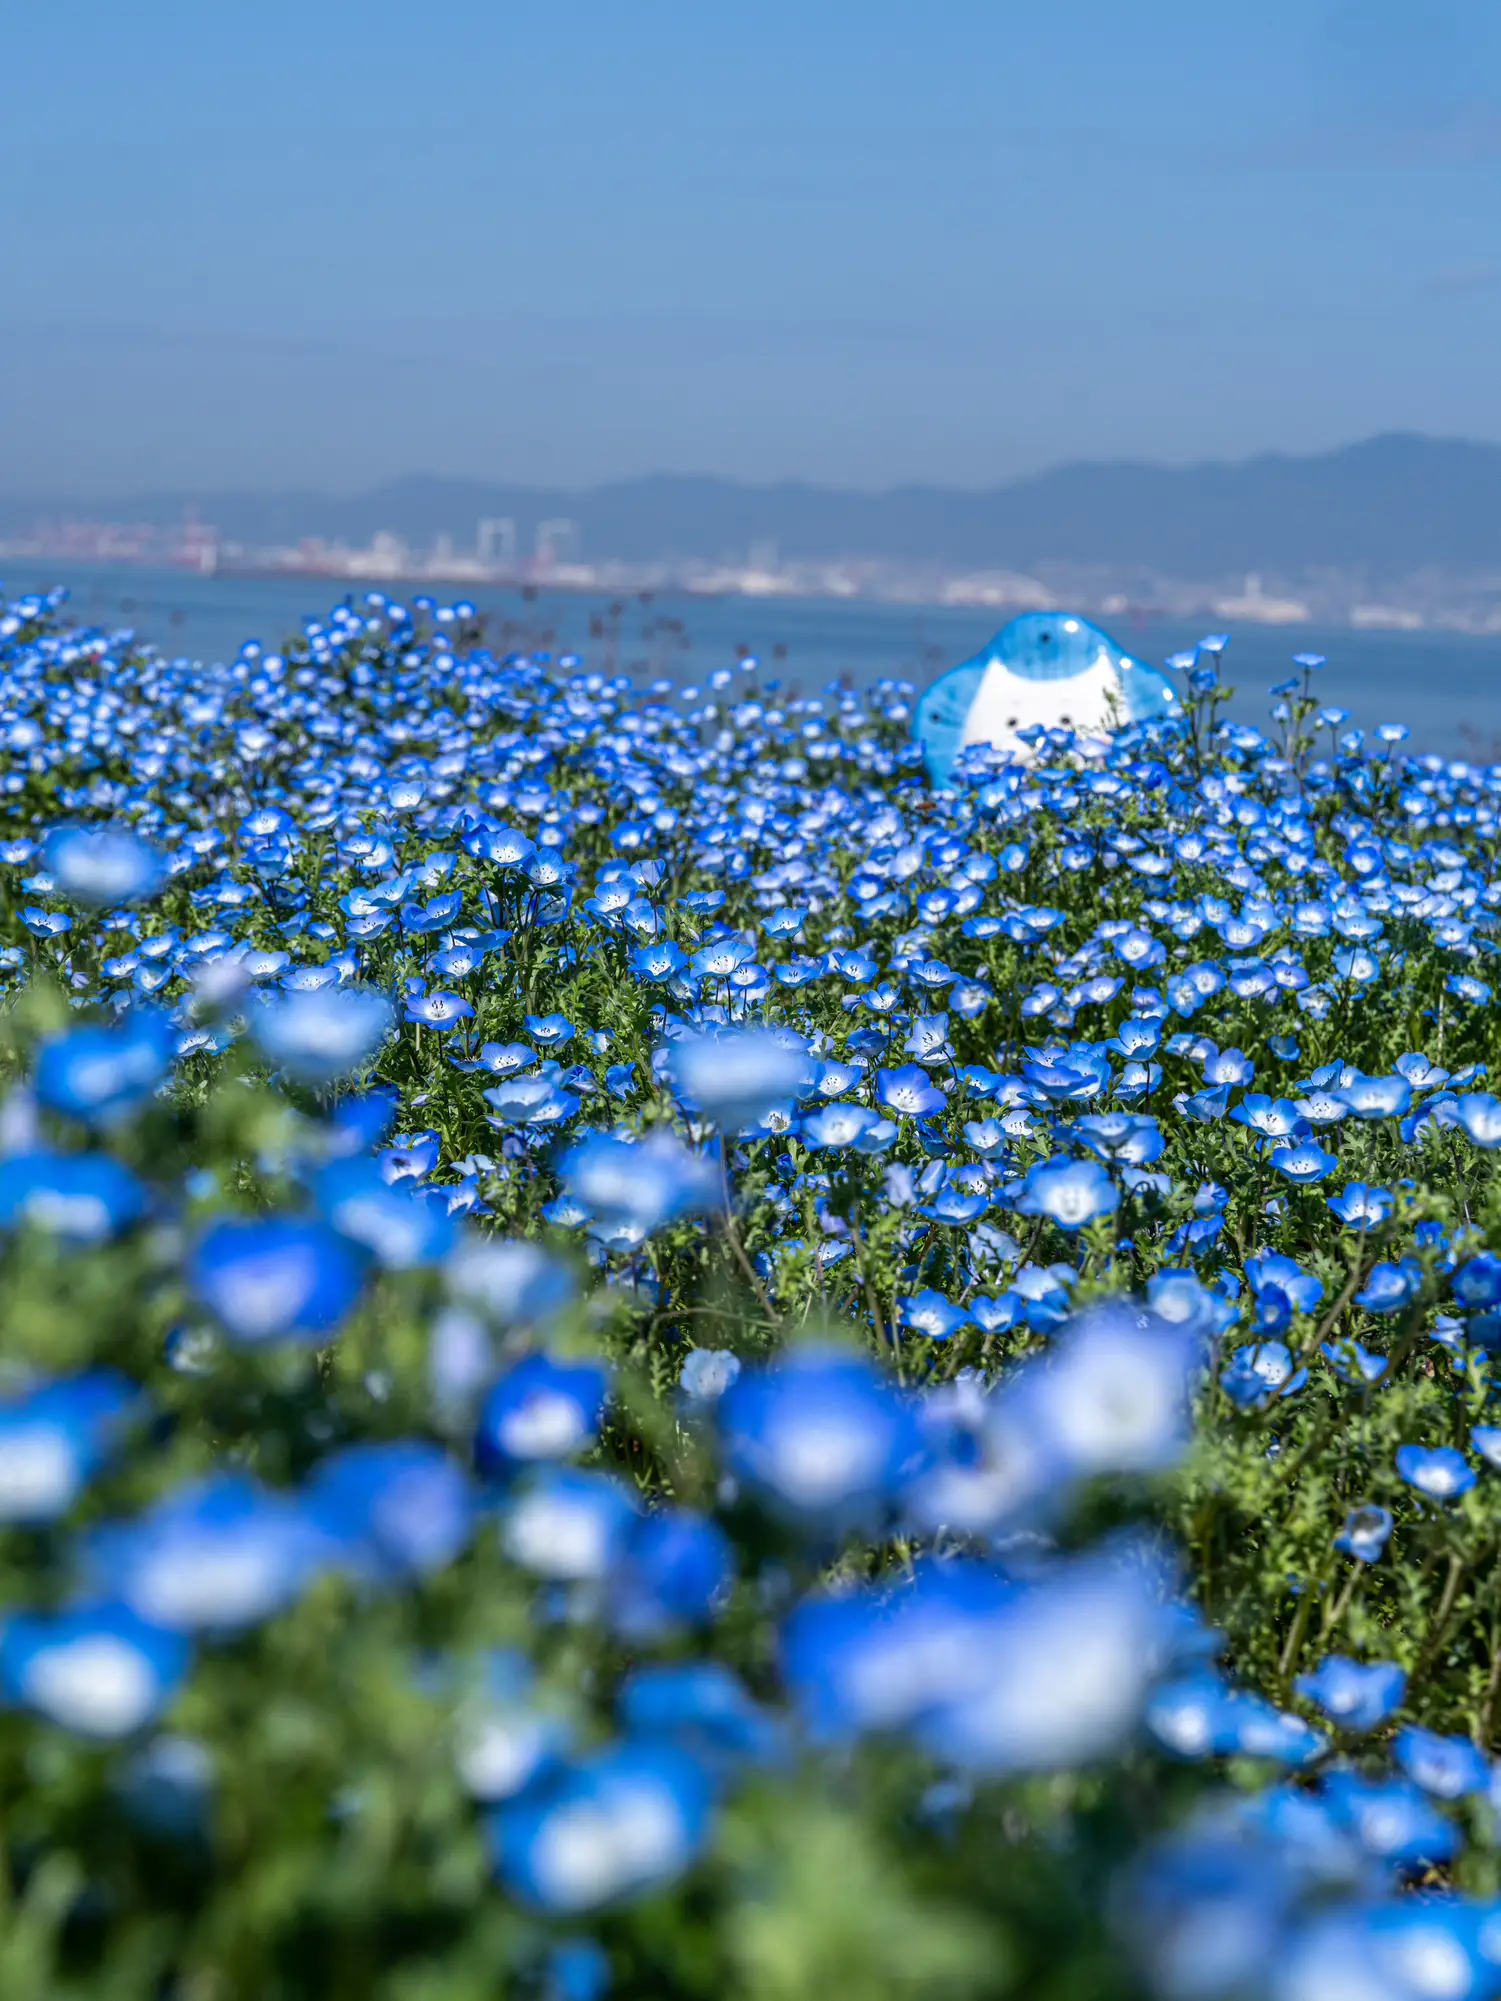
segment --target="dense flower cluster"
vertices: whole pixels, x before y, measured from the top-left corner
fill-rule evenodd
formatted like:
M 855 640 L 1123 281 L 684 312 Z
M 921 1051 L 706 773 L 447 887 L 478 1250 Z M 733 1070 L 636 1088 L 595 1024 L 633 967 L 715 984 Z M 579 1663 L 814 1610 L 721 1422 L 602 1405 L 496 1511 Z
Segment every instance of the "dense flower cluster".
M 938 790 L 926 783 L 905 684 L 795 695 L 744 661 L 695 690 L 488 650 L 472 607 L 371 598 L 213 670 L 68 625 L 55 599 L 0 606 L 6 1084 L 0 1122 L 0 1983 L 5 1995 L 707 1996 L 1156 1994 L 1166 2001 L 1414 2001 L 1501 1993 L 1501 1426 L 1491 1374 L 1501 1343 L 1501 1112 L 1490 960 L 1501 947 L 1501 770 L 1403 754 L 1397 725 L 1366 741 L 1314 695 L 1315 657 L 1274 693 L 1273 734 L 1220 720 L 1220 637 L 1181 657 L 1183 721 L 1137 723 L 1103 747 L 1034 726 L 1026 764 L 971 748 Z

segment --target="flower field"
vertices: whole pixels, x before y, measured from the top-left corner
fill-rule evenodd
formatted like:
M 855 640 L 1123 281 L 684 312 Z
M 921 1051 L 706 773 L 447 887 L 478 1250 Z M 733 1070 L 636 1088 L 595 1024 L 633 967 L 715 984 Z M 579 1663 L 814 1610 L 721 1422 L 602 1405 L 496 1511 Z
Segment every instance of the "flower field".
M 471 609 L 371 598 L 212 670 L 71 625 L 60 599 L 0 604 L 0 979 L 0 2001 L 490 2001 L 708 2000 L 1464 2001 L 1501 1992 L 1501 1408 L 1501 1109 L 1492 959 L 1501 948 L 1500 771 L 1409 754 L 1395 725 L 1363 741 L 1299 659 L 1263 730 L 1221 720 L 1221 639 L 1175 659 L 1185 720 L 1132 725 L 1100 755 L 1038 728 L 1025 766 L 969 749 L 942 790 L 927 784 L 906 685 L 796 695 L 744 660 L 691 689 L 602 676 L 577 659 L 492 654 Z

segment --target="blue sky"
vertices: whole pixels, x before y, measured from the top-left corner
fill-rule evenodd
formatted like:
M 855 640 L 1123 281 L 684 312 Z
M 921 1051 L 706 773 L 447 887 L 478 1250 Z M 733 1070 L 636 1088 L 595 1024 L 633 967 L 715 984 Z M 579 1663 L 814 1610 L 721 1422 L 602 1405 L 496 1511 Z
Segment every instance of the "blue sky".
M 577 484 L 660 468 L 880 486 L 912 479 L 980 485 L 1062 459 L 1132 455 L 1171 461 L 1323 447 L 1392 427 L 1501 440 L 1501 9 L 1484 0 L 1134 0 L 358 0 L 51 0 L 9 13 L 0 41 L 8 88 L 0 144 L 0 480 L 10 491 L 94 494 L 176 485 L 350 488 L 412 470 Z

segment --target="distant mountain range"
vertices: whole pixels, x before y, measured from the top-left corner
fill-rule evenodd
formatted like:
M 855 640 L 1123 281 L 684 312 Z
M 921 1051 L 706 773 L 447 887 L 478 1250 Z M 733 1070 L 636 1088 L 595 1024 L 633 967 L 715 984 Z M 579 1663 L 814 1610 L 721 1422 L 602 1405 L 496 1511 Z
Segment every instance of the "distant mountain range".
M 867 557 L 982 569 L 1089 565 L 1183 577 L 1224 576 L 1254 570 L 1292 578 L 1328 569 L 1384 580 L 1429 571 L 1472 577 L 1501 572 L 1501 446 L 1391 434 L 1327 453 L 1302 457 L 1279 454 L 1175 468 L 1128 462 L 1074 463 L 981 491 L 910 485 L 869 493 L 791 481 L 762 487 L 709 476 L 651 475 L 577 491 L 414 475 L 349 498 L 310 492 L 164 492 L 103 502 L 0 495 L 0 533 L 23 533 L 43 517 L 177 523 L 188 506 L 227 538 L 257 546 L 294 543 L 309 535 L 361 545 L 383 530 L 423 547 L 443 533 L 471 548 L 481 518 L 511 518 L 524 551 L 543 521 L 565 518 L 577 527 L 576 551 L 589 559 L 722 561 L 764 544 L 791 558 Z

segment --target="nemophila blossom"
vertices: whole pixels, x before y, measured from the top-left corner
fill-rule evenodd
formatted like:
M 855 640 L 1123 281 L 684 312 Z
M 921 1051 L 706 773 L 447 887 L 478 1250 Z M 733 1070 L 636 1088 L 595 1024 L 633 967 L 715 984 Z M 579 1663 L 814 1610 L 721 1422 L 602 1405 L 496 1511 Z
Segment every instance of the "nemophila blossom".
M 558 1169 L 564 1185 L 603 1227 L 619 1229 L 638 1241 L 677 1218 L 713 1207 L 719 1198 L 714 1174 L 708 1160 L 662 1129 L 641 1140 L 603 1133 L 589 1134 L 565 1154 Z
M 1369 1312 L 1384 1314 L 1401 1310 L 1420 1296 L 1424 1282 L 1422 1269 L 1416 1260 L 1406 1259 L 1397 1264 L 1387 1261 L 1378 1262 L 1371 1271 L 1365 1285 L 1355 1294 L 1355 1302 Z
M 1254 1291 L 1274 1287 L 1282 1293 L 1297 1312 L 1311 1313 L 1315 1310 L 1324 1294 L 1323 1282 L 1315 1274 L 1304 1272 L 1294 1260 L 1280 1253 L 1260 1252 L 1247 1259 L 1244 1267 L 1246 1279 Z
M 587 1359 L 573 1360 L 538 1352 L 521 1359 L 492 1385 L 479 1414 L 475 1445 L 476 1464 L 488 1475 L 507 1474 L 526 1464 L 571 1457 L 587 1448 L 598 1434 L 608 1390 L 609 1373 L 601 1364 Z
M 624 1554 L 640 1514 L 632 1494 L 611 1474 L 567 1468 L 549 1468 L 533 1474 L 508 1497 L 500 1528 L 502 1547 L 515 1564 L 538 1577 L 566 1584 L 588 1584 L 602 1581 Z
M 273 1217 L 262 1220 L 241 1219 L 216 1221 L 201 1236 L 189 1255 L 185 1272 L 194 1296 L 234 1340 L 248 1345 L 285 1338 L 320 1344 L 335 1333 L 354 1306 L 364 1283 L 365 1258 L 342 1234 L 323 1222 Z
M 669 1065 L 688 1106 L 708 1122 L 730 1132 L 738 1132 L 760 1120 L 774 1106 L 798 1093 L 810 1079 L 806 1048 L 797 1037 L 787 1041 L 774 1034 L 751 1030 L 723 1030 L 715 1034 L 687 1036 L 669 1046 Z
M 1454 1112 L 1458 1122 L 1475 1145 L 1488 1150 L 1501 1145 L 1501 1103 L 1491 1094 L 1479 1092 L 1464 1092 L 1455 1099 Z
M 104 1741 L 130 1737 L 162 1714 L 184 1680 L 190 1663 L 190 1644 L 183 1636 L 144 1621 L 121 1605 L 103 1602 L 70 1607 L 55 1613 L 14 1612 L 0 1627 L 0 1691 L 10 1703 L 30 1708 L 74 1735 Z
M 890 1069 L 882 1068 L 877 1070 L 876 1091 L 878 1104 L 900 1118 L 931 1118 L 945 1110 L 947 1101 L 941 1088 L 931 1083 L 925 1071 L 916 1063 Z
M 342 1235 L 369 1252 L 386 1269 L 408 1270 L 440 1263 L 456 1241 L 456 1226 L 445 1209 L 399 1182 L 393 1183 L 378 1164 L 361 1158 L 333 1161 L 319 1171 L 313 1188 L 319 1212 Z
M 524 1903 L 550 1913 L 567 1915 L 607 1906 L 672 1881 L 691 1865 L 707 1836 L 713 1800 L 712 1782 L 697 1762 L 672 1744 L 652 1738 L 605 1748 L 560 1769 L 546 1785 L 494 1810 L 489 1829 L 497 1871 L 507 1889 Z
M 695 1348 L 685 1357 L 679 1379 L 683 1395 L 695 1406 L 709 1407 L 740 1377 L 743 1366 L 740 1358 L 732 1350 Z
M 544 1326 L 569 1305 L 577 1288 L 569 1267 L 540 1246 L 524 1240 L 464 1236 L 445 1262 L 444 1275 L 449 1291 L 456 1301 L 474 1309 L 503 1329 Z
M 111 1370 L 93 1369 L 74 1376 L 34 1384 L 0 1401 L 0 1523 L 37 1525 L 58 1519 L 69 1511 L 89 1481 L 124 1446 L 132 1420 L 144 1413 L 145 1401 L 135 1385 Z
M 469 1544 L 475 1527 L 476 1504 L 469 1480 L 454 1460 L 429 1440 L 412 1438 L 359 1443 L 332 1454 L 314 1467 L 305 1486 L 304 1503 L 308 1516 L 332 1546 L 335 1562 L 369 1583 L 395 1583 L 429 1575 L 451 1564 Z
M 1380 1661 L 1366 1665 L 1340 1654 L 1328 1655 L 1314 1671 L 1297 1676 L 1294 1685 L 1296 1693 L 1314 1704 L 1342 1730 L 1362 1733 L 1376 1729 L 1400 1706 L 1406 1689 L 1407 1673 L 1394 1661 Z
M 1368 1504 L 1351 1510 L 1340 1533 L 1334 1539 L 1335 1547 L 1365 1563 L 1377 1562 L 1384 1552 L 1394 1526 L 1394 1518 L 1388 1509 Z
M 336 1554 L 333 1546 L 297 1497 L 273 1493 L 241 1474 L 227 1473 L 178 1489 L 134 1522 L 108 1525 L 94 1533 L 87 1546 L 87 1562 L 95 1586 L 118 1597 L 141 1619 L 174 1632 L 230 1633 L 257 1624 L 293 1601 Z
M 1468 1738 L 1441 1735 L 1413 1724 L 1398 1731 L 1393 1746 L 1394 1759 L 1404 1772 L 1427 1793 L 1445 1800 L 1455 1800 L 1467 1794 L 1485 1792 L 1491 1781 L 1491 1768 L 1483 1752 Z
M 1119 1206 L 1120 1194 L 1108 1173 L 1097 1161 L 1059 1157 L 1038 1163 L 1029 1169 L 1014 1206 L 1024 1215 L 1046 1216 L 1067 1231 L 1078 1230 L 1090 1222 L 1114 1212 Z
M 147 1211 L 147 1193 L 129 1169 L 108 1155 L 24 1152 L 0 1159 L 0 1229 L 29 1226 L 76 1244 L 103 1244 L 138 1221 Z
M 1391 1191 L 1359 1182 L 1348 1183 L 1340 1195 L 1327 1198 L 1327 1206 L 1348 1227 L 1365 1232 L 1377 1227 L 1390 1219 L 1394 1211 L 1395 1199 Z
M 38 1102 L 47 1110 L 94 1125 L 111 1126 L 127 1119 L 153 1096 L 170 1071 L 174 1038 L 166 1019 L 145 1009 L 132 1009 L 116 1026 L 84 1026 L 44 1041 L 39 1049 L 34 1086 Z
M 108 908 L 144 901 L 157 894 L 167 875 L 165 856 L 132 829 L 117 825 L 92 826 L 76 825 L 52 829 L 43 845 L 43 865 L 63 895 L 84 906 Z
M 773 1508 L 815 1526 L 837 1528 L 877 1519 L 892 1501 L 919 1448 L 919 1434 L 911 1410 L 868 1362 L 856 1355 L 815 1348 L 790 1352 L 778 1365 L 745 1370 L 719 1399 L 716 1417 L 728 1467 Z
M 1501 1258 L 1489 1251 L 1482 1251 L 1467 1260 L 1454 1271 L 1450 1279 L 1451 1289 L 1461 1304 L 1469 1308 L 1483 1308 L 1501 1304 Z
M 1274 1147 L 1270 1156 L 1271 1166 L 1296 1186 L 1311 1185 L 1327 1177 L 1338 1164 L 1337 1156 L 1326 1151 L 1311 1139 L 1290 1146 L 1285 1144 Z
M 1473 1486 L 1477 1477 L 1475 1471 L 1458 1451 L 1449 1447 L 1423 1447 L 1412 1443 L 1398 1447 L 1395 1457 L 1397 1472 L 1403 1480 L 1431 1499 L 1442 1500 L 1457 1498 Z
M 264 1000 L 250 1010 L 248 1018 L 251 1035 L 269 1063 L 298 1082 L 320 1088 L 363 1069 L 378 1053 L 392 1030 L 393 1008 L 385 995 L 357 985 L 288 992 Z
M 899 1299 L 897 1305 L 901 1324 L 930 1339 L 944 1341 L 968 1323 L 969 1316 L 965 1308 L 953 1302 L 940 1292 L 930 1288 L 915 1295 Z

